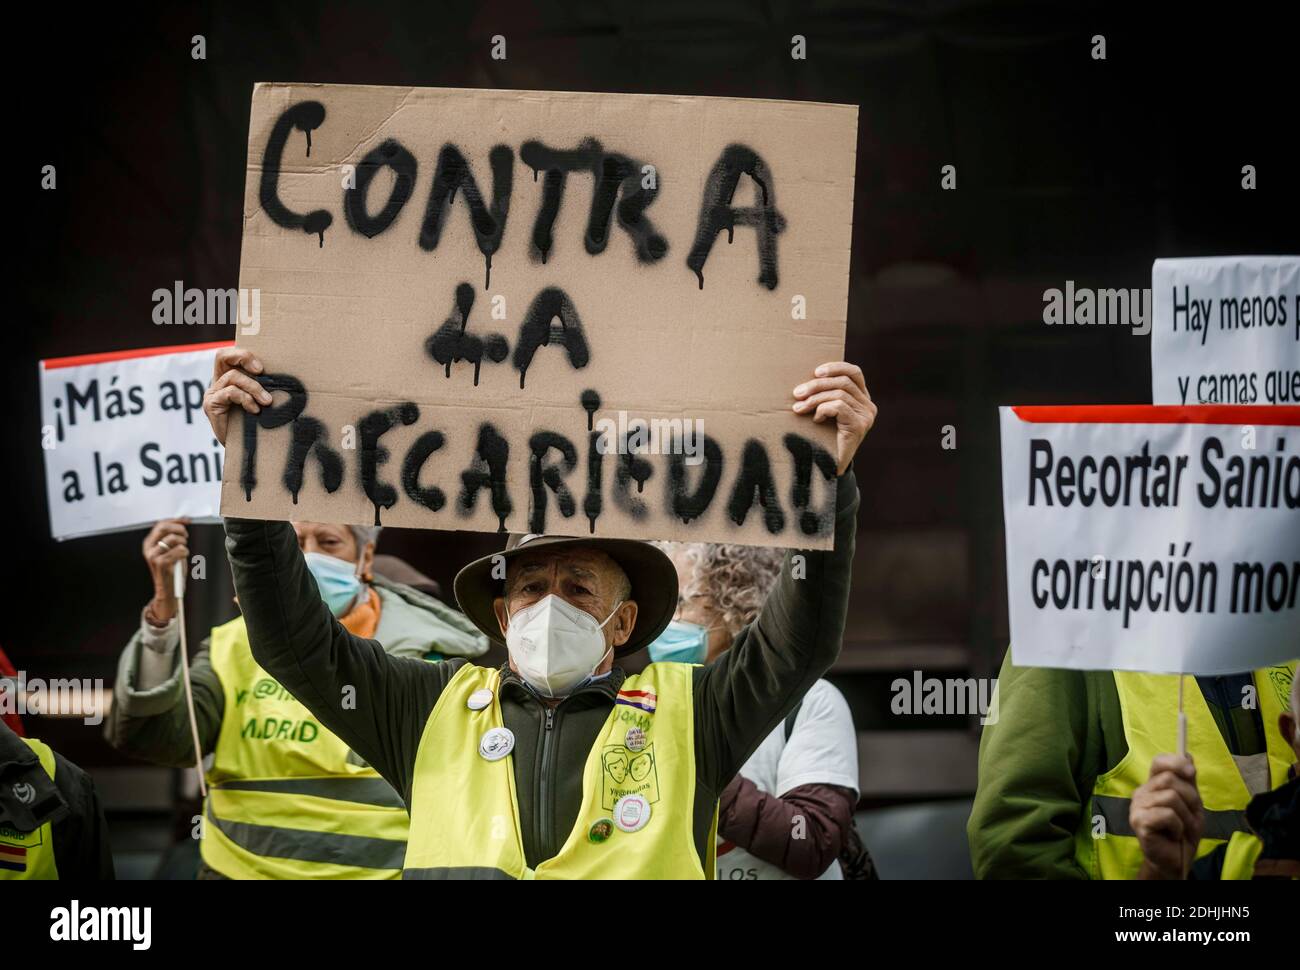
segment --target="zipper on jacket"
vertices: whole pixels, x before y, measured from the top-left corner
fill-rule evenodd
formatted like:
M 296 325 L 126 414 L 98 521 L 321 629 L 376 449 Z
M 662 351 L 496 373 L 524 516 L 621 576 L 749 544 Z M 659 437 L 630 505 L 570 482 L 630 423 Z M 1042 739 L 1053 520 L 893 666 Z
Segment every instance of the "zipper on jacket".
M 556 708 L 544 704 L 545 718 L 541 746 L 537 805 L 539 836 L 539 842 L 537 849 L 539 865 L 554 855 L 553 847 L 554 809 L 550 800 L 552 787 L 550 778 Z
M 534 787 L 536 795 L 535 815 L 532 828 L 536 838 L 534 845 L 538 865 L 557 854 L 564 843 L 555 844 L 555 808 L 552 800 L 553 782 L 551 775 L 554 769 L 555 753 L 560 708 L 579 692 L 567 696 L 553 707 L 545 704 L 540 694 L 525 682 L 521 682 L 526 690 L 541 704 L 542 713 L 541 741 L 537 758 L 537 777 Z M 583 688 L 581 692 L 585 692 L 593 688 Z M 566 831 L 564 842 L 569 837 Z

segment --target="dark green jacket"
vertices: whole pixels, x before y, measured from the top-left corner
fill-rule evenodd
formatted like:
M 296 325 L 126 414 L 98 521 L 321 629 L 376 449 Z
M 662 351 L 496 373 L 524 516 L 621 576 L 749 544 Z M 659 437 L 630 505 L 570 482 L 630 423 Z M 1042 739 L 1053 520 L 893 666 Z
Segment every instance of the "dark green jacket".
M 444 688 L 464 660 L 428 663 L 389 656 L 376 643 L 350 635 L 325 608 L 306 569 L 293 532 L 287 523 L 226 519 L 227 551 L 255 659 L 325 725 L 375 768 L 409 803 L 416 752 L 427 720 Z M 856 526 L 857 488 L 851 472 L 839 479 L 834 551 L 801 550 L 788 555 L 781 576 L 757 620 L 739 634 L 731 648 L 716 663 L 696 668 L 694 678 L 696 787 L 693 807 L 695 842 L 703 863 L 708 853 L 708 833 L 718 795 L 745 761 L 838 656 L 846 616 Z M 578 818 L 584 765 L 624 678 L 621 669 L 565 698 L 548 717 L 548 708 L 507 668 L 503 673 L 500 699 L 504 722 L 516 737 L 513 760 L 526 862 L 532 868 L 558 853 Z M 555 731 L 546 761 L 540 761 L 542 732 Z M 796 579 L 791 554 L 805 557 Z M 355 704 L 342 705 L 348 687 L 355 690 Z
M 1114 676 L 1108 671 L 1084 671 L 1014 666 L 1008 649 L 998 679 L 998 718 L 984 726 L 980 744 L 978 786 L 968 827 L 968 841 L 976 878 L 1085 879 L 1088 874 L 1076 863 L 1074 841 L 1084 802 L 1091 793 L 1096 777 L 1117 764 L 1128 752 Z

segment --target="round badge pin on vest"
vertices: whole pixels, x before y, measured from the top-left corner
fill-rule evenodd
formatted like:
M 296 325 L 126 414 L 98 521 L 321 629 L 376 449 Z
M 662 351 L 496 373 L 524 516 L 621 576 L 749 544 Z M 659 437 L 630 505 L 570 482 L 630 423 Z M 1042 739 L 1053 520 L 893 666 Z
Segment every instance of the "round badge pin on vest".
M 475 711 L 481 710 L 487 707 L 491 704 L 493 698 L 493 694 L 491 690 L 487 688 L 483 688 L 473 692 L 466 701 L 468 709 Z
M 479 746 L 479 754 L 488 761 L 498 761 L 509 755 L 513 749 L 515 742 L 515 737 L 510 729 L 503 727 L 489 729 L 482 737 Z
M 626 732 L 624 744 L 631 751 L 638 752 L 642 750 L 646 747 L 647 741 L 645 733 L 643 729 L 639 727 L 630 727 Z
M 608 839 L 612 834 L 614 823 L 613 819 L 607 817 L 599 819 L 593 823 L 589 829 L 588 837 L 590 842 L 595 843 L 602 843 Z
M 620 830 L 631 833 L 639 831 L 648 823 L 651 813 L 651 807 L 649 801 L 642 794 L 627 794 L 616 802 L 614 810 L 614 823 Z

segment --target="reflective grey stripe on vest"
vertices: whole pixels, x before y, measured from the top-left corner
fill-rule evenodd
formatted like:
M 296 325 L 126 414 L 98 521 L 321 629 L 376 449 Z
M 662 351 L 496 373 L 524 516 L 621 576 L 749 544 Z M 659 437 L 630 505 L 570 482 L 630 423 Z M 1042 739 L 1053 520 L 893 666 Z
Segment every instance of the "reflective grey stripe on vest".
M 379 807 L 405 809 L 405 805 L 390 784 L 381 778 L 341 778 L 299 778 L 256 780 L 233 780 L 214 786 L 217 790 L 230 791 L 259 791 L 312 796 Z
M 219 819 L 208 806 L 207 817 L 218 830 L 238 846 L 257 856 L 290 859 L 310 863 L 331 864 L 374 869 L 400 869 L 405 858 L 406 842 L 343 834 L 290 829 Z
M 1100 814 L 1104 818 L 1108 834 L 1131 837 L 1136 837 L 1129 818 L 1131 799 L 1112 796 L 1093 795 L 1094 815 Z M 1203 809 L 1204 828 L 1202 838 L 1212 840 L 1227 840 L 1236 831 L 1250 832 L 1245 812 L 1236 810 L 1214 811 Z
M 501 870 L 489 867 L 437 867 L 435 868 L 410 868 L 403 871 L 402 880 L 513 880 L 511 876 Z

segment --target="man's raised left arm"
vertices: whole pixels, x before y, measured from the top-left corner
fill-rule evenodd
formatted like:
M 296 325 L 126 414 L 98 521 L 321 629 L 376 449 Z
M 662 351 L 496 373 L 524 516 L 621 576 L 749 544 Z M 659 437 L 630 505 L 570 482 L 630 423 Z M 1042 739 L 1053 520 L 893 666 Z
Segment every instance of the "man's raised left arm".
M 834 420 L 837 431 L 837 491 L 833 549 L 788 550 L 779 577 L 756 620 L 738 634 L 734 643 L 716 662 L 696 670 L 694 692 L 697 768 L 701 779 L 720 792 L 762 741 L 834 662 L 839 652 L 846 621 L 859 496 L 852 468 L 852 457 L 876 418 L 876 407 L 866 389 L 860 368 L 840 361 L 818 367 L 813 379 L 795 388 L 794 410 L 819 422 Z

